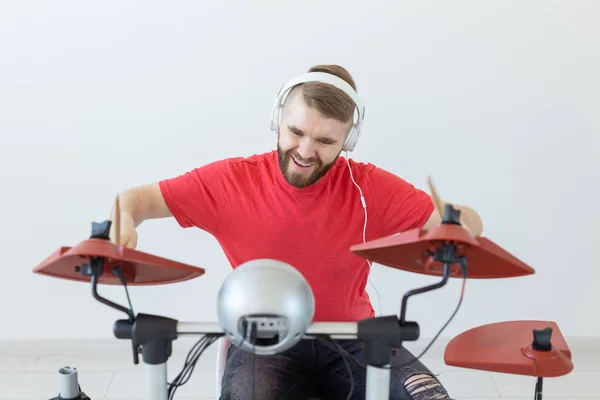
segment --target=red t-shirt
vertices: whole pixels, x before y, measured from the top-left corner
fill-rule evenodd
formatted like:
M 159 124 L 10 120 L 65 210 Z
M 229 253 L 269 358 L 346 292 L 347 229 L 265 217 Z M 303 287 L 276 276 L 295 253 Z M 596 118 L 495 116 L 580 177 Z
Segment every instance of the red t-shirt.
M 184 228 L 195 227 L 205 230 L 216 238 L 233 268 L 252 259 L 263 258 L 277 259 L 292 265 L 302 273 L 312 288 L 315 298 L 315 321 L 353 321 L 374 316 L 374 311 L 366 290 L 369 268 L 366 260 L 350 252 L 351 245 L 362 243 L 364 213 L 358 189 L 352 182 L 346 160 L 342 155 L 323 178 L 311 186 L 300 189 L 288 184 L 279 168 L 276 151 L 244 158 L 230 158 L 205 165 L 177 177 L 160 181 L 160 187 L 166 203 L 177 221 Z M 434 208 L 430 196 L 397 176 L 368 163 L 350 161 L 354 179 L 363 191 L 368 215 L 366 235 L 367 241 L 425 225 Z

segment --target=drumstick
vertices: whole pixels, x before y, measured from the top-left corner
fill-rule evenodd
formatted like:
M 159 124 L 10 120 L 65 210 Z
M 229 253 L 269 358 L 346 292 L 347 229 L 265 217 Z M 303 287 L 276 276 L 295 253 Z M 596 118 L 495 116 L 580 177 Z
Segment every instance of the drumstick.
M 114 205 L 115 210 L 114 215 L 115 213 L 115 221 L 113 221 L 115 226 L 115 243 L 117 247 L 121 247 L 120 238 L 120 210 L 119 199 L 119 195 L 117 195 L 115 199 L 115 207 Z
M 443 203 L 440 198 L 435 189 L 432 182 L 431 176 L 428 176 L 428 183 L 431 194 L 434 204 L 435 207 L 438 211 L 441 217 L 443 218 L 444 214 L 444 207 Z

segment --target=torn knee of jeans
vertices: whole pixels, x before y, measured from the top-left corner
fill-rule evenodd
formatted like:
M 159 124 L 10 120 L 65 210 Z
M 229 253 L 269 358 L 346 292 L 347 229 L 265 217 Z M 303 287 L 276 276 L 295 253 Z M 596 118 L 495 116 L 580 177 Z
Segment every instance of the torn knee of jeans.
M 412 400 L 448 399 L 449 399 L 448 394 L 439 381 L 432 376 L 427 374 L 418 374 L 409 377 L 404 382 L 405 389 L 406 389 Z

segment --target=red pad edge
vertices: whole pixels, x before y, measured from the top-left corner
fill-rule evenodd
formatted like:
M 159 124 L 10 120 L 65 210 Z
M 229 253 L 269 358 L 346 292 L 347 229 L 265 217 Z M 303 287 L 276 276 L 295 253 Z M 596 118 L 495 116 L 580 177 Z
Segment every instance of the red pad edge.
M 352 246 L 350 250 L 357 255 L 383 265 L 407 271 L 421 274 L 439 276 L 443 276 L 443 264 L 435 261 L 426 253 L 440 247 L 445 242 L 453 242 L 457 247 L 458 256 L 465 255 L 467 258 L 467 278 L 482 279 L 510 278 L 534 274 L 535 270 L 490 240 L 484 237 L 474 237 L 460 225 L 443 224 L 428 230 L 414 229 Z M 462 273 L 459 265 L 453 265 L 451 269 L 451 277 L 462 277 Z
M 573 364 L 571 358 L 571 352 L 556 322 L 552 321 L 522 320 L 524 321 L 509 321 L 494 323 L 477 327 L 462 333 L 451 340 L 445 349 L 444 360 L 446 365 L 485 371 L 540 377 L 556 377 L 568 374 L 573 370 Z M 551 339 L 552 347 L 551 351 L 543 351 L 533 350 L 531 346 L 533 339 L 533 329 L 543 329 L 548 327 L 552 328 L 552 334 Z
M 120 279 L 111 272 L 119 265 L 123 271 L 127 284 L 134 286 L 167 284 L 185 281 L 201 276 L 205 273 L 204 269 L 163 258 L 129 248 L 119 248 L 107 239 L 86 239 L 73 247 L 61 247 L 33 269 L 34 273 L 73 281 L 90 282 L 91 277 L 83 275 L 75 270 L 76 267 L 89 263 L 89 257 L 105 257 L 103 273 L 98 280 L 98 284 L 113 285 L 122 285 Z

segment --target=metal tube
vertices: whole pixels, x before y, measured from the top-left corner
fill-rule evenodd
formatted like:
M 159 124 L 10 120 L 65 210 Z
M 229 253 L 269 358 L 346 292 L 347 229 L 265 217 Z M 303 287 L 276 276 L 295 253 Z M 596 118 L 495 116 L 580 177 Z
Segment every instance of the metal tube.
M 144 399 L 149 400 L 168 400 L 167 372 L 167 363 L 157 364 L 150 364 L 144 363 L 145 367 L 145 388 Z
M 314 322 L 307 330 L 306 335 L 313 335 L 317 334 L 328 335 L 335 339 L 335 338 L 352 339 L 356 339 L 357 335 L 358 326 L 356 322 Z
M 216 334 L 222 334 L 223 330 L 219 324 L 220 323 L 187 322 L 177 322 L 177 335 L 193 335 Z
M 379 368 L 369 365 L 367 366 L 366 383 L 366 395 L 365 400 L 378 400 L 389 399 L 391 377 L 389 365 L 386 365 L 385 368 Z
M 355 339 L 357 336 L 357 322 L 313 322 L 306 332 L 306 336 L 319 334 L 331 336 L 334 339 Z M 177 327 L 177 335 L 192 335 L 215 334 L 223 333 L 221 326 L 217 323 L 185 322 L 178 322 Z
M 62 399 L 75 399 L 79 397 L 79 392 L 78 375 L 77 368 L 67 366 L 59 369 L 59 394 Z

